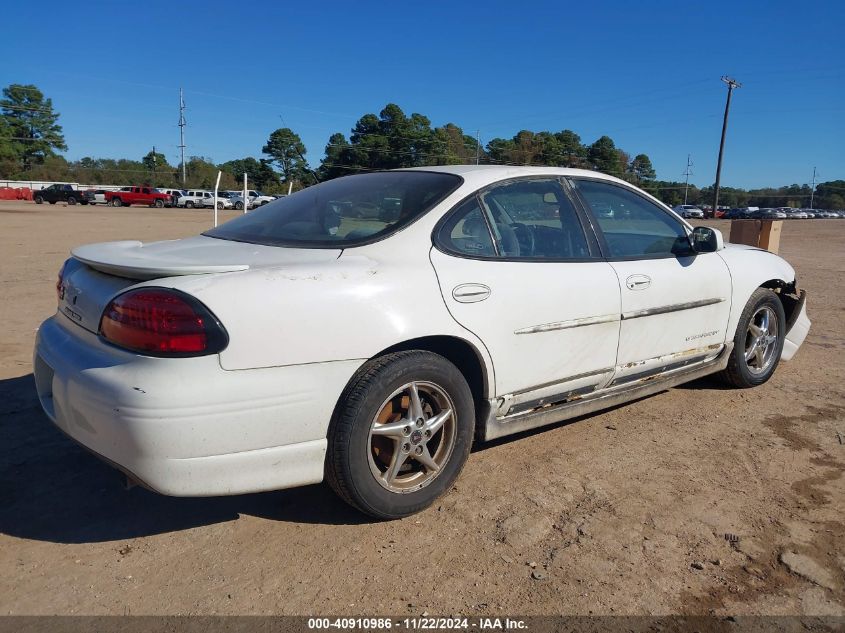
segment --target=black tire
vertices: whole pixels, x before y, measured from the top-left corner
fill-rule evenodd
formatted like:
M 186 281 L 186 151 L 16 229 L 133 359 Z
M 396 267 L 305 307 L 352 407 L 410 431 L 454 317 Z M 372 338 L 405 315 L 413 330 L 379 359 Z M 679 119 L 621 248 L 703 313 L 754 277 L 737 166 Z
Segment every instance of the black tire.
M 239 201 L 234 205 L 237 210 L 243 210 L 244 204 L 243 206 L 243 202 Z
M 157 208 L 163 208 L 164 206 L 164 201 L 161 199 L 156 199 L 154 203 L 154 206 Z
M 77 205 L 76 204 L 77 201 L 76 201 L 75 197 L 71 196 L 69 196 L 67 200 L 67 204 L 71 206 Z
M 194 207 L 194 205 L 193 201 L 189 200 L 190 201 L 186 201 L 185 206 L 186 208 L 190 208 L 189 209 Z
M 54 205 L 56 204 L 56 201 L 55 200 L 51 200 L 50 202 L 49 200 L 49 204 Z
M 457 368 L 443 357 L 430 352 L 414 350 L 393 353 L 371 360 L 358 370 L 341 395 L 329 426 L 325 476 L 329 485 L 343 500 L 364 513 L 379 519 L 397 519 L 423 510 L 450 489 L 462 470 L 470 451 L 474 434 L 474 406 L 471 392 L 464 377 Z M 448 441 L 446 423 L 430 437 L 431 442 L 450 443 L 439 469 L 430 473 L 417 462 L 411 463 L 413 456 L 409 454 L 406 463 L 421 470 L 427 482 L 409 488 L 404 492 L 391 491 L 378 480 L 372 469 L 374 465 L 370 432 L 376 417 L 392 395 L 409 383 L 421 383 L 433 385 L 447 395 L 453 406 Z M 408 441 L 421 442 L 415 428 Z M 398 452 L 404 439 L 393 446 Z M 428 397 L 421 392 L 421 399 Z
M 219 210 L 223 210 L 224 208 L 224 203 L 222 202 L 218 202 L 217 205 L 217 209 Z
M 751 296 L 740 317 L 734 339 L 734 346 L 727 367 L 720 375 L 727 384 L 739 388 L 748 388 L 760 385 L 768 381 L 778 366 L 785 338 L 786 317 L 782 303 L 776 293 L 766 288 L 758 288 Z M 770 357 L 768 349 L 763 355 L 768 361 L 760 366 L 757 357 L 747 360 L 747 355 L 750 350 L 756 350 L 758 343 L 754 342 L 756 338 L 750 328 L 752 320 L 762 313 L 773 315 L 776 320 L 775 326 L 768 329 L 775 331 L 767 336 L 771 346 Z M 771 336 L 776 336 L 776 340 L 771 341 Z
M 121 207 L 123 203 L 122 204 L 122 200 L 118 197 L 116 197 L 112 199 L 112 206 L 117 207 Z
M 34 202 L 37 204 L 43 204 L 44 200 L 42 196 L 38 195 L 34 197 Z

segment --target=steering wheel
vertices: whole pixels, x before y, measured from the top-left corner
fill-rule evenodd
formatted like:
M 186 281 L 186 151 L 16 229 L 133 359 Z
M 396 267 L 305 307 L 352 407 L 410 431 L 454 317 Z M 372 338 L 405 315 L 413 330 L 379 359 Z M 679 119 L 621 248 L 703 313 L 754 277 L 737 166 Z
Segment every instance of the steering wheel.
M 510 225 L 513 230 L 518 242 L 521 256 L 533 256 L 535 251 L 535 237 L 533 228 L 523 223 L 517 222 Z

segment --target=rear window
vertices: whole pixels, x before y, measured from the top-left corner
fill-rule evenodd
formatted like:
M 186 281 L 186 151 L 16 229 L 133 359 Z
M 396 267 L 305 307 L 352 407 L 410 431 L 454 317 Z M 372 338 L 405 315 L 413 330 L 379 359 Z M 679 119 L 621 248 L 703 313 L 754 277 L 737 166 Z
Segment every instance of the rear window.
M 343 177 L 313 186 L 269 203 L 259 209 L 234 219 L 203 234 L 210 237 L 266 245 L 341 248 L 384 238 L 417 219 L 455 190 L 463 182 L 459 176 L 433 172 L 396 171 L 372 173 Z

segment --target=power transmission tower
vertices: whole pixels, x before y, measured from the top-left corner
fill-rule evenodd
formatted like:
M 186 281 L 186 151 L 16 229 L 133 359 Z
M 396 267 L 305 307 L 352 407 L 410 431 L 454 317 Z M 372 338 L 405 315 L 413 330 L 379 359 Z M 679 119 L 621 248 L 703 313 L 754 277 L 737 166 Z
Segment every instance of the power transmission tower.
M 183 91 L 180 87 L 180 109 L 179 122 L 178 124 L 180 128 L 180 143 L 179 147 L 181 152 L 182 182 L 184 186 L 186 183 L 186 172 L 185 157 L 184 128 L 186 125 L 186 121 L 184 115 L 185 105 L 183 97 Z
M 721 80 L 728 86 L 728 90 L 722 130 L 721 137 L 719 154 L 718 159 L 714 192 L 713 213 L 715 214 L 718 208 L 718 203 L 720 184 L 720 178 L 723 154 L 731 98 L 733 89 L 741 87 L 740 83 L 730 77 L 722 76 Z
M 810 209 L 813 210 L 816 178 L 816 167 L 814 167 L 813 174 L 811 192 Z
M 692 155 L 688 154 L 686 169 L 683 174 L 686 177 L 685 182 L 685 186 L 684 205 L 686 205 L 688 196 L 689 178 L 691 174 L 692 176 L 691 168 L 693 165 L 691 161 L 691 156 Z

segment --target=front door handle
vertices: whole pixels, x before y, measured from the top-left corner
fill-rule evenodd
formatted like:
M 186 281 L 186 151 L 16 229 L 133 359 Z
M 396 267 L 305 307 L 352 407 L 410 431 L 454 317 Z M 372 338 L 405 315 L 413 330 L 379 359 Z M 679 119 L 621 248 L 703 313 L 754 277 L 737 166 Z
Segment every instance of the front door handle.
M 646 275 L 640 274 L 636 274 L 628 277 L 626 283 L 627 288 L 631 290 L 643 290 L 647 288 L 651 285 L 651 278 Z
M 457 302 L 466 303 L 471 303 L 483 301 L 489 297 L 491 293 L 491 289 L 487 286 L 483 284 L 473 283 L 467 283 L 456 286 L 451 293 L 453 297 Z

